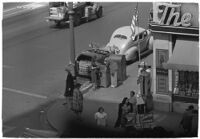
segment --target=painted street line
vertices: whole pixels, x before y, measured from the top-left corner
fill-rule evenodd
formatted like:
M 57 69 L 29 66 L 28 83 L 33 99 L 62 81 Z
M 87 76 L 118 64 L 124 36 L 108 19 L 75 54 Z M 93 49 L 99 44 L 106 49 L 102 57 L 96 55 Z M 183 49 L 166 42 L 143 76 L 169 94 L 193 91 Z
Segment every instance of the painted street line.
M 26 92 L 19 90 L 9 88 L 3 87 L 3 90 L 11 92 L 25 95 L 39 98 L 46 99 L 47 99 L 47 96 L 40 95 L 27 92 Z
M 4 19 L 5 18 L 9 17 L 13 15 L 16 15 L 21 13 L 26 12 L 37 9 L 43 7 L 47 6 L 49 4 L 47 3 L 32 3 L 30 4 L 24 5 L 15 7 L 15 8 L 8 9 L 4 11 L 3 12 L 4 17 L 3 15 Z

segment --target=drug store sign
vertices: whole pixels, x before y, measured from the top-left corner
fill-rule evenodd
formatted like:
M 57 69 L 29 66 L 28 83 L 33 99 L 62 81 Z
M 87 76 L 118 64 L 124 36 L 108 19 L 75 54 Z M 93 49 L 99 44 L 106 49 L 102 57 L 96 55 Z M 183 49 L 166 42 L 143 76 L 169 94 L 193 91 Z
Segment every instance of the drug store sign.
M 191 25 L 192 14 L 188 12 L 184 13 L 181 13 L 181 4 L 162 3 L 157 3 L 156 6 L 156 10 L 154 15 L 152 16 L 157 16 L 153 19 L 156 19 L 158 23 L 158 24 L 162 25 L 177 26 L 175 27 L 179 26 L 186 27 L 192 26 Z

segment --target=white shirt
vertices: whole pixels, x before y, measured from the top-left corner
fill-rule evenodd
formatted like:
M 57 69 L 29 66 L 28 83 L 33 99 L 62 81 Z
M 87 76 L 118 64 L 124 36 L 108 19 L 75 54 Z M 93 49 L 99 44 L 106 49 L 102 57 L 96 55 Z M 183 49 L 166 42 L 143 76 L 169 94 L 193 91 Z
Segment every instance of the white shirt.
M 104 126 L 106 126 L 107 114 L 108 113 L 102 112 L 104 113 L 96 112 L 95 115 L 95 120 L 97 121 L 97 125 Z

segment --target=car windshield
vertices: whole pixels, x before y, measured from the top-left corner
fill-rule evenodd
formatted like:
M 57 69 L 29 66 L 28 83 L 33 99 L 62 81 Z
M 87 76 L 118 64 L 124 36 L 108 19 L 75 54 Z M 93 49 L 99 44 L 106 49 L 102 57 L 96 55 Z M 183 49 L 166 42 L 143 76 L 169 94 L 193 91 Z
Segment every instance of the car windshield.
M 125 39 L 126 39 L 128 38 L 124 35 L 118 34 L 114 36 L 114 38 Z
M 65 6 L 65 2 L 51 2 L 49 3 L 50 7 L 56 7 Z

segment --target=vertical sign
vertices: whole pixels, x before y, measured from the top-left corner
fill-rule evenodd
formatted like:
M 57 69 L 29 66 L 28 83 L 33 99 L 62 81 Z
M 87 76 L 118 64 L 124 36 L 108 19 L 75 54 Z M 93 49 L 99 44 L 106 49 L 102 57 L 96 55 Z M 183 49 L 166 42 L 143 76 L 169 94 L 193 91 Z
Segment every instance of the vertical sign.
M 159 94 L 168 94 L 168 70 L 163 68 L 163 65 L 162 64 L 167 62 L 168 60 L 168 50 L 158 49 L 156 49 L 156 93 Z

